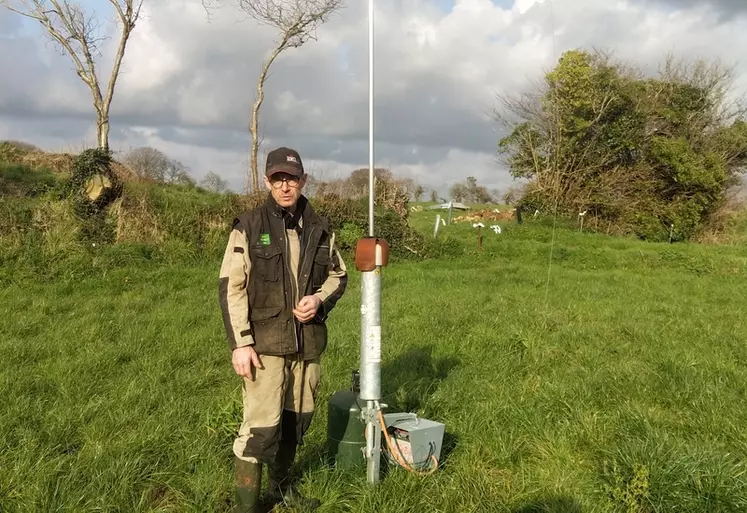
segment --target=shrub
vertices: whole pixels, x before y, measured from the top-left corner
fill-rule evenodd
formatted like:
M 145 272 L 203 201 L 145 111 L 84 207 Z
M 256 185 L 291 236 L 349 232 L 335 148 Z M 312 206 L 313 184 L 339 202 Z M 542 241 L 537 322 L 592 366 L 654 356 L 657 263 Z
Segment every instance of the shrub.
M 28 151 L 8 141 L 4 141 L 0 143 L 0 162 L 5 163 L 17 163 Z
M 631 66 L 616 62 L 606 53 L 569 50 L 560 58 L 555 68 L 544 76 L 538 98 L 534 91 L 503 99 L 505 110 L 496 117 L 507 124 L 510 133 L 499 141 L 499 148 L 513 177 L 528 180 L 522 205 L 572 219 L 581 211 L 586 211 L 590 229 L 602 224 L 649 241 L 669 240 L 676 241 L 690 241 L 718 210 L 726 192 L 747 165 L 747 121 L 725 101 L 724 91 L 730 87 L 731 73 L 717 64 L 711 67 L 701 60 L 691 67 L 667 60 L 658 77 L 647 77 Z
M 52 172 L 46 169 L 34 169 L 28 166 L 19 164 L 13 164 L 0 161 L 0 196 L 7 197 L 11 196 L 16 197 L 34 197 L 43 194 L 52 190 L 58 185 L 58 181 Z
M 369 214 L 367 198 L 353 199 L 344 198 L 333 194 L 327 194 L 314 199 L 313 204 L 318 213 L 328 218 L 333 229 L 337 232 L 342 232 L 341 249 L 348 251 L 354 250 L 357 240 L 369 233 Z M 409 226 L 407 216 L 382 206 L 376 206 L 374 210 L 374 231 L 376 236 L 385 239 L 390 247 L 390 257 L 394 258 L 409 259 L 420 255 L 423 247 L 423 237 Z
M 76 157 L 74 169 L 69 179 L 55 180 L 55 186 L 29 187 L 25 196 L 0 197 L 0 262 L 4 267 L 0 277 L 14 279 L 18 276 L 81 276 L 96 270 L 148 262 L 172 264 L 206 261 L 219 262 L 223 255 L 232 220 L 236 215 L 265 201 L 268 192 L 255 193 L 250 196 L 209 192 L 201 188 L 175 184 L 159 184 L 136 181 L 116 182 L 116 193 L 108 197 L 113 201 L 91 201 L 83 192 L 87 180 L 96 173 L 108 174 L 111 161 L 105 153 L 92 149 Z M 438 242 L 426 241 L 408 225 L 406 215 L 377 204 L 375 212 L 376 235 L 387 240 L 393 260 L 452 254 L 459 250 L 450 241 Z M 327 194 L 311 202 L 319 214 L 328 218 L 337 235 L 338 247 L 351 258 L 358 240 L 368 234 L 368 198 L 349 199 Z M 35 178 L 24 181 L 30 184 L 53 184 L 49 174 L 40 170 Z M 8 176 L 26 176 L 28 169 L 20 167 L 9 172 Z
M 426 258 L 454 258 L 464 255 L 465 251 L 464 243 L 459 239 L 449 235 L 438 239 L 428 238 L 424 240 L 422 251 L 422 256 Z
M 354 252 L 358 240 L 366 236 L 367 232 L 358 224 L 350 222 L 346 222 L 341 229 L 336 231 L 336 245 L 341 252 Z

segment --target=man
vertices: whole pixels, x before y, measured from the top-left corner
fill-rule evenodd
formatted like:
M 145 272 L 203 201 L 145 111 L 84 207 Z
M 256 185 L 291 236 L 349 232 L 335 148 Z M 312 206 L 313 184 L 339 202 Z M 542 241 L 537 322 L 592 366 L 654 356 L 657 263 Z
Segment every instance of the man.
M 299 153 L 283 146 L 270 152 L 267 157 L 264 184 L 270 192 L 264 204 L 240 215 L 234 220 L 220 270 L 219 299 L 235 372 L 242 377 L 243 420 L 233 445 L 236 466 L 237 512 L 254 512 L 259 501 L 262 463 L 268 465 L 268 498 L 273 502 L 285 501 L 298 503 L 303 511 L 319 506 L 319 501 L 304 498 L 289 485 L 289 473 L 296 451 L 311 423 L 320 375 L 320 358 L 327 344 L 327 330 L 325 320 L 345 291 L 347 280 L 346 266 L 335 246 L 335 237 L 327 220 L 317 215 L 302 191 L 307 179 Z

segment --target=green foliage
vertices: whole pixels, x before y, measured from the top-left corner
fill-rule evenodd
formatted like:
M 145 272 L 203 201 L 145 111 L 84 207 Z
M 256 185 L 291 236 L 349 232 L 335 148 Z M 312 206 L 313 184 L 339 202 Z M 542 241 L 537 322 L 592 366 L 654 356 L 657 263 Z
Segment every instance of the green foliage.
M 430 259 L 444 259 L 462 257 L 465 253 L 465 247 L 463 242 L 459 238 L 448 235 L 437 239 L 431 238 L 425 238 L 423 245 L 423 256 Z
M 20 164 L 12 164 L 0 161 L 0 197 L 7 197 L 11 196 L 22 197 L 32 197 L 41 195 L 52 190 L 58 185 L 58 181 L 53 173 L 46 169 L 36 169 Z
M 92 148 L 84 151 L 75 157 L 71 174 L 65 183 L 62 195 L 63 199 L 72 202 L 73 208 L 80 225 L 80 239 L 89 244 L 102 244 L 111 243 L 115 240 L 114 226 L 108 222 L 106 207 L 122 193 L 123 185 L 111 167 L 112 162 L 110 153 L 106 150 L 99 148 Z M 111 186 L 97 198 L 91 199 L 86 193 L 86 189 L 90 180 L 97 176 L 108 180 Z
M 6 235 L 16 231 L 22 231 L 30 227 L 34 217 L 34 211 L 40 200 L 35 198 L 31 199 L 25 198 L 18 198 L 12 197 L 0 197 L 0 234 Z
M 125 182 L 107 201 L 90 201 L 82 192 L 88 179 L 96 173 L 106 173 L 109 160 L 105 152 L 93 150 L 78 156 L 74 172 L 70 178 L 45 191 L 29 188 L 25 197 L 0 197 L 0 262 L 4 265 L 2 277 L 14 280 L 39 273 L 49 276 L 84 276 L 94 271 L 141 263 L 147 265 L 151 263 L 171 265 L 220 260 L 224 253 L 231 222 L 237 214 L 265 200 L 266 194 L 247 197 L 234 194 L 219 194 L 188 185 Z M 351 260 L 358 240 L 368 232 L 368 204 L 366 199 L 344 199 L 334 195 L 327 195 L 312 202 L 320 214 L 328 216 L 337 232 L 338 243 L 347 260 Z M 375 214 L 376 232 L 390 243 L 393 261 L 426 257 L 423 237 L 409 226 L 406 217 L 384 207 L 377 207 Z M 26 181 L 42 183 L 40 179 Z
M 107 205 L 102 202 L 90 202 L 79 190 L 90 174 L 101 171 L 107 160 L 89 154 L 90 160 L 81 159 L 75 179 L 34 197 L 0 197 L 0 257 L 4 278 L 15 280 L 27 275 L 62 276 L 84 276 L 97 269 L 109 269 L 138 262 L 167 264 L 184 263 L 220 258 L 223 253 L 232 216 L 244 208 L 244 202 L 236 196 L 213 194 L 200 189 L 187 186 L 146 184 L 134 182 L 124 184 L 119 198 Z
M 695 240 L 700 243 L 744 246 L 747 242 L 747 209 L 739 199 L 729 199 L 722 204 L 717 211 L 713 214 L 711 219 L 707 225 L 701 228 L 696 236 Z
M 649 469 L 644 465 L 636 464 L 632 472 L 632 476 L 624 476 L 620 474 L 619 470 L 615 468 L 611 473 L 612 482 L 607 487 L 611 499 L 620 513 L 643 513 L 651 510 L 647 501 L 649 493 Z
M 744 120 L 724 114 L 727 105 L 724 93 L 728 74 L 700 63 L 691 70 L 668 62 L 660 77 L 648 78 L 602 54 L 573 50 L 563 54 L 555 68 L 545 76 L 545 87 L 538 101 L 529 96 L 507 103 L 509 111 L 520 119 L 510 123 L 510 133 L 499 141 L 498 148 L 514 177 L 531 179 L 521 203 L 526 207 L 573 217 L 586 210 L 587 225 L 614 225 L 619 233 L 630 233 L 651 241 L 688 241 L 712 218 L 721 205 L 727 191 L 747 163 L 747 125 Z
M 184 245 L 191 246 L 195 252 L 203 257 L 214 258 L 222 257 L 231 223 L 234 217 L 246 207 L 239 196 L 232 194 L 220 194 L 184 185 L 173 185 L 137 183 L 128 183 L 126 193 L 111 209 L 110 216 L 117 225 L 116 240 L 120 242 L 140 243 L 149 244 L 167 251 L 167 247 L 186 255 L 183 249 Z
M 668 188 L 661 193 L 677 193 L 710 195 L 711 200 L 717 199 L 727 178 L 727 170 L 723 161 L 714 152 L 699 152 L 693 149 L 689 142 L 683 138 L 653 137 L 650 142 L 650 156 L 654 169 L 658 171 L 663 181 L 662 186 Z
M 122 184 L 111 168 L 112 161 L 110 152 L 100 148 L 90 148 L 76 156 L 71 175 L 67 183 L 66 194 L 78 202 L 81 210 L 96 210 L 105 205 L 112 200 L 119 196 L 122 191 Z M 96 175 L 104 176 L 112 182 L 112 193 L 96 201 L 90 201 L 85 195 L 85 188 L 89 180 Z
M 367 235 L 367 231 L 357 223 L 345 222 L 342 227 L 342 228 L 336 231 L 336 243 L 339 250 L 347 253 L 354 252 L 358 241 L 359 240 Z
M 348 251 L 354 251 L 357 240 L 353 238 L 360 234 L 367 235 L 369 231 L 369 207 L 367 198 L 349 199 L 333 194 L 327 194 L 314 198 L 313 205 L 318 213 L 328 218 L 332 227 L 336 231 L 342 231 L 341 249 Z M 424 242 L 422 235 L 409 226 L 407 216 L 389 208 L 376 206 L 374 210 L 374 227 L 376 236 L 385 239 L 390 247 L 390 256 L 395 259 L 409 259 L 418 256 L 423 248 Z
M 538 171 L 547 167 L 550 151 L 546 146 L 548 141 L 544 140 L 542 133 L 529 122 L 523 122 L 516 125 L 511 133 L 499 141 L 498 146 L 499 152 L 507 155 L 506 160 L 509 167 L 509 171 L 514 178 L 533 178 Z

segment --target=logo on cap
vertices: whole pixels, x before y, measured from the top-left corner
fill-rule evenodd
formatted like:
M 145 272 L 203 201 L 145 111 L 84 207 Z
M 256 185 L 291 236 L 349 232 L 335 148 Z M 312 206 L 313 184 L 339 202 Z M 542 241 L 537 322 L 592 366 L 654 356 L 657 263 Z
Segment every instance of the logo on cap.
M 288 162 L 292 162 L 298 164 L 298 161 L 294 155 L 288 155 L 287 154 L 286 159 Z

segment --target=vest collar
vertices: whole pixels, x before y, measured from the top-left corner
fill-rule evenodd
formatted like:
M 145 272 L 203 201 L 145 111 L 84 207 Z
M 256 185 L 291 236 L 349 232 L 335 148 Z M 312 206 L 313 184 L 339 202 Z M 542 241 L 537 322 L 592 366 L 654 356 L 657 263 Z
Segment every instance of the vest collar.
M 316 215 L 307 198 L 302 194 L 299 198 L 296 205 L 296 211 L 292 213 L 279 205 L 275 200 L 271 193 L 268 193 L 265 203 L 265 206 L 272 215 L 285 220 L 286 224 L 290 221 L 286 217 L 292 218 L 291 224 L 298 224 L 301 226 L 309 226 L 318 224 L 315 219 Z

